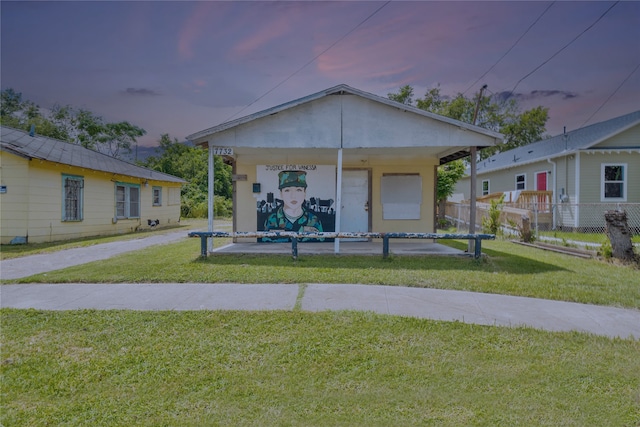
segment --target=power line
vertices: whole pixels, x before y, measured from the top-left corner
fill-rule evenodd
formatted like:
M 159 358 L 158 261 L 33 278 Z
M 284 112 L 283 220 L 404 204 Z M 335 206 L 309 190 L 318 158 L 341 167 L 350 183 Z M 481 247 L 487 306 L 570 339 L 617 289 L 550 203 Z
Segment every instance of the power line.
M 347 37 L 370 19 L 379 12 L 392 1 L 388 0 L 381 6 L 368 16 L 340 38 L 320 53 L 299 68 L 279 83 L 234 114 L 225 120 L 223 122 L 227 122 L 272 92 L 305 68 L 314 62 L 321 56 L 327 52 Z
M 535 25 L 546 13 L 555 3 L 554 0 L 537 18 L 525 31 L 506 52 L 486 71 L 474 82 L 463 92 L 463 96 L 470 89 L 474 86 L 492 70 L 503 60 L 520 41 Z
M 609 96 L 596 110 L 580 127 L 584 127 L 604 106 L 618 91 L 626 82 L 640 67 L 640 62 L 629 74 L 621 83 Z
M 561 52 L 575 42 L 579 38 L 588 31 L 594 26 L 614 7 L 620 2 L 617 1 L 611 6 L 602 14 L 593 23 L 574 38 L 560 49 L 554 53 L 551 57 L 544 61 L 530 72 L 520 79 L 511 90 L 511 95 L 520 83 L 546 64 L 559 54 Z

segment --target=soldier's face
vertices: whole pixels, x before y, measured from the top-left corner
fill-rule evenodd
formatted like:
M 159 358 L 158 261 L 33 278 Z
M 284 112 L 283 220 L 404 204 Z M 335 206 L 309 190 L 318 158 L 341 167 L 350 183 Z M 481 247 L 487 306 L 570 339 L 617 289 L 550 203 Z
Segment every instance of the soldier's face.
M 286 187 L 281 190 L 281 197 L 286 207 L 300 207 L 304 201 L 306 196 L 306 189 L 303 187 Z

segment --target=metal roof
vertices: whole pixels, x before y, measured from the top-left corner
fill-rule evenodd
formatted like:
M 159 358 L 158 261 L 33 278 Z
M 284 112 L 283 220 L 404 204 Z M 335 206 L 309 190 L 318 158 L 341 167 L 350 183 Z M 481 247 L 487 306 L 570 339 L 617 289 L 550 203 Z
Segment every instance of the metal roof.
M 282 104 L 244 117 L 229 121 L 187 136 L 188 140 L 193 141 L 258 119 L 331 95 L 349 94 L 358 96 L 396 108 L 436 120 L 502 140 L 503 136 L 499 133 L 433 113 L 408 105 L 396 102 L 389 99 L 360 90 L 349 86 L 345 84 L 341 84 L 331 88 L 291 101 Z
M 180 183 L 187 182 L 181 178 L 139 166 L 78 145 L 38 135 L 30 136 L 28 132 L 4 126 L 0 126 L 0 149 L 30 159 L 38 159 L 88 169 L 150 180 Z
M 550 159 L 571 154 L 581 150 L 586 150 L 640 123 L 640 110 L 631 113 L 558 135 L 554 137 L 499 153 L 477 163 L 477 173 L 479 174 Z M 633 147 L 620 147 L 621 150 L 628 149 L 640 149 L 640 145 Z

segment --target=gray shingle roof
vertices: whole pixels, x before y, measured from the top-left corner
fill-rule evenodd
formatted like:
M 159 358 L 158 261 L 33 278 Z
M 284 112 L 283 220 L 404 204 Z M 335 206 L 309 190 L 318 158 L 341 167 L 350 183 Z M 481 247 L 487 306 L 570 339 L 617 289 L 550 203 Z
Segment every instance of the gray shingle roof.
M 547 139 L 500 153 L 478 162 L 477 167 L 477 174 L 486 173 L 497 170 L 553 158 L 573 153 L 580 150 L 588 149 L 601 142 L 631 127 L 640 123 L 640 110 L 631 113 L 585 127 Z
M 27 132 L 4 126 L 0 126 L 0 148 L 5 151 L 31 159 L 39 159 L 98 171 L 102 171 L 121 175 L 152 180 L 179 183 L 185 183 L 183 179 L 136 165 L 78 145 L 37 135 L 31 136 Z

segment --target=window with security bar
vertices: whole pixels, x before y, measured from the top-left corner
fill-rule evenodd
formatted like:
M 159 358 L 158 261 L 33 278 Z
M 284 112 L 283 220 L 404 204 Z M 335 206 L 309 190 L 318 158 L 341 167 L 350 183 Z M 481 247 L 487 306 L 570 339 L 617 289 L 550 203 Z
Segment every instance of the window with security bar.
M 81 221 L 83 218 L 83 200 L 84 178 L 80 176 L 67 175 L 63 175 L 63 202 L 62 221 Z

